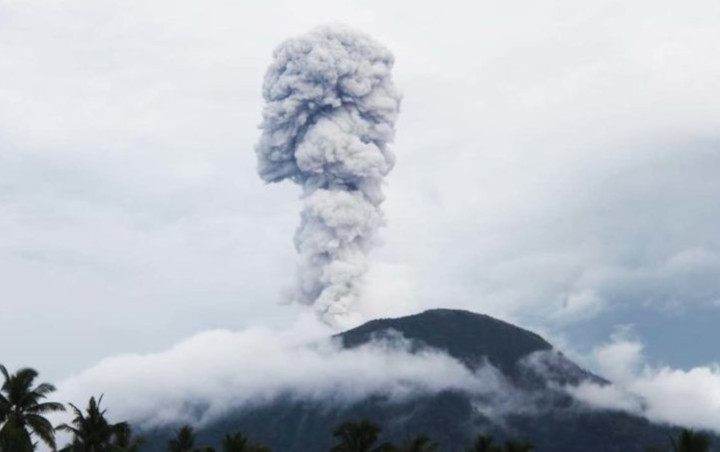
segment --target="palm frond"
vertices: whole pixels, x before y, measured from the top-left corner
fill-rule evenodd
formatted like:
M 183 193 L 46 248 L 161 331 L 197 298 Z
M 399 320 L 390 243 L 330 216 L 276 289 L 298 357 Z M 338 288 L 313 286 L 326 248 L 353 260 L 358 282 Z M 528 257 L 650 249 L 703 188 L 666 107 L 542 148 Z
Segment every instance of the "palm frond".
M 26 415 L 26 422 L 31 428 L 33 433 L 39 437 L 42 441 L 52 449 L 56 448 L 55 440 L 54 429 L 49 420 L 42 416 L 34 414 Z
M 47 413 L 60 411 L 62 412 L 66 411 L 65 407 L 63 404 L 56 402 L 43 402 L 45 403 L 40 403 L 28 408 L 29 412 L 37 414 L 42 413 Z

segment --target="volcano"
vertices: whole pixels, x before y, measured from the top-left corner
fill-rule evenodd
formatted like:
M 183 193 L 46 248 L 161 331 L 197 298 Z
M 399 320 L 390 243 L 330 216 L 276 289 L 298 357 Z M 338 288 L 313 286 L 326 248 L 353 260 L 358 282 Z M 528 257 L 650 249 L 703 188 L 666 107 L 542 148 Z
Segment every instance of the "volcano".
M 350 349 L 378 340 L 401 337 L 415 354 L 425 350 L 440 350 L 460 362 L 480 378 L 496 378 L 500 389 L 494 394 L 477 395 L 457 390 L 448 390 L 432 394 L 420 394 L 400 400 L 378 395 L 350 403 L 341 403 L 331 399 L 324 401 L 280 397 L 262 405 L 239 408 L 208 424 L 197 427 L 197 443 L 218 447 L 225 434 L 238 431 L 281 452 L 319 452 L 331 449 L 333 428 L 346 420 L 370 419 L 382 427 L 380 441 L 399 442 L 410 436 L 422 433 L 439 443 L 443 451 L 464 451 L 478 434 L 492 435 L 499 442 L 512 438 L 533 443 L 536 451 L 569 452 L 645 451 L 649 446 L 668 444 L 668 437 L 677 433 L 676 427 L 651 423 L 644 418 L 620 411 L 592 408 L 569 396 L 566 387 L 589 382 L 604 386 L 609 382 L 575 364 L 537 334 L 488 316 L 460 310 L 435 309 L 407 317 L 374 320 L 335 336 L 343 348 Z M 147 441 L 144 451 L 162 451 L 175 426 L 146 432 Z

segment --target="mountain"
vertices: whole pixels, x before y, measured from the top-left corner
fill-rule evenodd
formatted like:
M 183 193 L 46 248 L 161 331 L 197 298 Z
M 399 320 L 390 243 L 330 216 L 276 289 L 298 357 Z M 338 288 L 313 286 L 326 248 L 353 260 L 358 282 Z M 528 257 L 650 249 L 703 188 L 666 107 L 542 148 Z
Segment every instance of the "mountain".
M 640 452 L 653 445 L 666 445 L 677 429 L 653 424 L 642 418 L 618 411 L 591 409 L 570 397 L 561 387 L 587 381 L 605 385 L 607 381 L 581 368 L 561 354 L 539 335 L 488 316 L 459 310 L 436 309 L 407 317 L 375 320 L 335 336 L 343 348 L 351 349 L 388 337 L 401 337 L 414 353 L 424 350 L 441 350 L 462 363 L 470 370 L 495 369 L 505 387 L 500 393 L 478 395 L 459 390 L 423 394 L 397 401 L 378 394 L 353 403 L 340 403 L 284 397 L 251 409 L 241 408 L 197 429 L 197 443 L 218 446 L 225 433 L 240 431 L 259 442 L 271 445 L 276 452 L 325 452 L 332 446 L 332 428 L 347 420 L 371 419 L 383 427 L 381 441 L 397 442 L 421 432 L 442 444 L 442 451 L 464 451 L 477 433 L 491 434 L 500 441 L 509 438 L 531 441 L 539 452 Z M 162 451 L 173 429 L 169 428 L 147 432 L 146 451 Z
M 416 343 L 418 348 L 430 347 L 444 352 L 474 370 L 488 362 L 499 370 L 507 377 L 516 383 L 529 384 L 536 382 L 525 363 L 529 357 L 544 355 L 546 364 L 553 369 L 543 369 L 548 373 L 552 370 L 554 382 L 562 384 L 575 383 L 585 380 L 604 382 L 600 378 L 585 371 L 554 350 L 552 345 L 536 334 L 513 325 L 488 316 L 467 311 L 446 309 L 433 309 L 422 313 L 401 318 L 372 320 L 363 325 L 335 336 L 347 348 L 354 348 L 367 343 L 388 331 L 398 332 L 405 338 Z

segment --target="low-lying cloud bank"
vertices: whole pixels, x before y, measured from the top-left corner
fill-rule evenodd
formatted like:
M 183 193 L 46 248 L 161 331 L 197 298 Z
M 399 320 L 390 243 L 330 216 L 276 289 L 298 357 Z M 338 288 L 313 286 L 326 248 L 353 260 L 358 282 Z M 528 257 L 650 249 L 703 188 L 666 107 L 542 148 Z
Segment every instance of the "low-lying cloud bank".
M 647 362 L 643 354 L 643 344 L 638 340 L 620 334 L 614 336 L 609 343 L 595 349 L 592 358 L 597 364 L 602 374 L 615 383 L 605 386 L 587 382 L 568 390 L 572 395 L 594 407 L 609 409 L 617 409 L 643 416 L 653 421 L 704 429 L 720 432 L 720 367 L 717 363 L 685 369 L 678 369 L 665 365 L 653 365 Z
M 217 330 L 200 333 L 161 353 L 142 355 L 125 355 L 107 359 L 61 384 L 57 398 L 83 407 L 91 395 L 105 394 L 103 401 L 112 420 L 128 419 L 145 426 L 186 423 L 202 424 L 222 415 L 230 409 L 268 402 L 279 396 L 349 403 L 375 393 L 399 399 L 418 393 L 432 393 L 448 389 L 464 390 L 480 394 L 488 394 L 502 390 L 502 378 L 490 365 L 475 373 L 444 353 L 432 350 L 410 353 L 408 341 L 400 337 L 389 336 L 352 350 L 345 350 L 335 341 L 328 339 L 328 330 L 307 320 L 286 331 L 280 332 L 262 328 L 254 328 L 242 331 Z
M 400 335 L 388 334 L 356 349 L 344 350 L 337 341 L 328 338 L 330 331 L 311 317 L 304 317 L 289 329 L 281 331 L 265 328 L 253 328 L 241 331 L 217 330 L 200 333 L 165 351 L 153 354 L 135 354 L 112 357 L 61 383 L 55 399 L 84 407 L 89 397 L 104 394 L 103 402 L 112 421 L 129 420 L 138 426 L 149 427 L 187 423 L 198 425 L 213 421 L 233 409 L 256 406 L 284 397 L 338 404 L 351 403 L 372 395 L 380 395 L 396 400 L 448 390 L 460 390 L 475 395 L 474 406 L 477 412 L 499 423 L 507 413 L 519 412 L 541 414 L 550 407 L 544 399 L 515 387 L 494 367 L 487 365 L 473 371 L 440 350 L 426 349 L 411 352 L 411 343 Z M 626 411 L 655 421 L 720 431 L 720 366 L 714 365 L 683 370 L 645 363 L 642 343 L 619 333 L 608 343 L 594 350 L 592 356 L 600 374 L 614 383 L 607 385 L 587 382 L 564 389 L 583 404 L 592 408 Z M 523 362 L 527 367 L 553 381 L 552 367 L 543 366 L 542 355 Z

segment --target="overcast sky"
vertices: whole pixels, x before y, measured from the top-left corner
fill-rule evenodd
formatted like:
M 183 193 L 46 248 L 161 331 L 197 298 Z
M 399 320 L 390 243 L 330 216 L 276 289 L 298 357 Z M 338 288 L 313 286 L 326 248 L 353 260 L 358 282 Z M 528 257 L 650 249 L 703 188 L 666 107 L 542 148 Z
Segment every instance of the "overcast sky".
M 408 2 L 323 0 L 289 1 L 56 1 L 0 0 L 0 361 L 13 369 L 25 364 L 39 369 L 44 378 L 55 382 L 84 370 L 106 356 L 162 351 L 196 333 L 211 329 L 282 328 L 294 322 L 302 309 L 278 304 L 297 264 L 292 238 L 299 221 L 299 187 L 289 184 L 266 185 L 257 177 L 254 146 L 259 136 L 262 79 L 277 44 L 327 22 L 342 22 L 371 34 L 396 54 L 395 83 L 405 93 L 394 145 L 398 163 L 387 179 L 383 245 L 374 251 L 363 302 L 358 308 L 366 318 L 413 313 L 430 307 L 457 307 L 485 313 L 537 330 L 586 365 L 622 331 L 631 334 L 647 362 L 681 369 L 718 362 L 720 307 L 720 5 L 717 1 L 606 1 Z

